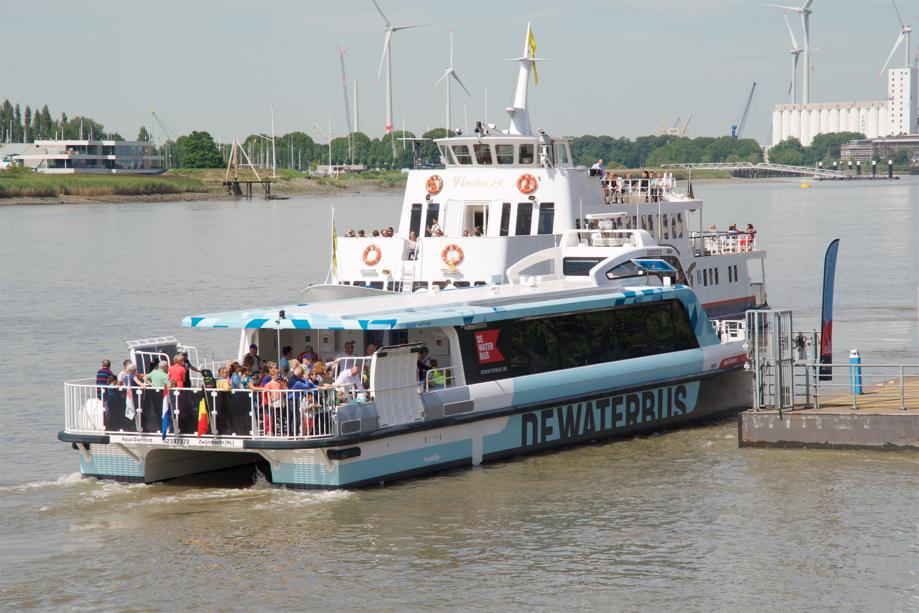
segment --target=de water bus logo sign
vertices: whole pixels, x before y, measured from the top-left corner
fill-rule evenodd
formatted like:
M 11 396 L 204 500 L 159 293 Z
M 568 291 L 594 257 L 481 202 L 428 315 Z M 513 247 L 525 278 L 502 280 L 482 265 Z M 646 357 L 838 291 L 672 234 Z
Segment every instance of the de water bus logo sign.
M 482 330 L 474 333 L 474 339 L 476 346 L 478 363 L 481 365 L 504 361 L 504 357 L 497 347 L 498 338 L 500 330 Z

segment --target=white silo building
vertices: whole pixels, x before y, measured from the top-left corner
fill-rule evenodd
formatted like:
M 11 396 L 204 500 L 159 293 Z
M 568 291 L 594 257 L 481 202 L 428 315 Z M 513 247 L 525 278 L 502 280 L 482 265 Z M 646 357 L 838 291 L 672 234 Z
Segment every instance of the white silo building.
M 869 139 L 881 137 L 919 133 L 919 81 L 916 67 L 892 69 L 888 70 L 888 99 L 876 101 L 859 101 L 799 104 L 778 104 L 774 109 L 772 119 L 772 146 L 790 137 L 798 138 L 804 146 L 809 146 L 816 135 L 820 134 L 844 132 L 861 132 Z

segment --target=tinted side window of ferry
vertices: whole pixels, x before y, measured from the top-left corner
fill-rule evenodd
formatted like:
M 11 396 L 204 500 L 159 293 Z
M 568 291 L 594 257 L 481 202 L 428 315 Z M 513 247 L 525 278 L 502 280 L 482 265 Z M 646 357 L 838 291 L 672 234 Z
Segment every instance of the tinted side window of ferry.
M 457 163 L 463 165 L 468 165 L 472 163 L 472 158 L 468 146 L 464 145 L 455 145 L 453 148 L 453 152 Z
M 514 145 L 510 144 L 495 144 L 496 160 L 499 165 L 510 165 L 514 163 Z
M 478 324 L 457 328 L 466 380 L 471 383 L 507 378 L 698 348 L 698 342 L 682 302 L 669 300 L 572 314 Z
M 519 163 L 525 165 L 529 165 L 533 163 L 534 157 L 534 144 L 521 144 L 519 147 Z
M 554 219 L 554 203 L 549 202 L 539 203 L 539 210 L 537 234 L 551 234 L 553 229 Z
M 530 202 L 518 203 L 516 223 L 515 235 L 519 236 L 526 235 L 530 235 L 531 231 L 532 215 L 532 203 Z

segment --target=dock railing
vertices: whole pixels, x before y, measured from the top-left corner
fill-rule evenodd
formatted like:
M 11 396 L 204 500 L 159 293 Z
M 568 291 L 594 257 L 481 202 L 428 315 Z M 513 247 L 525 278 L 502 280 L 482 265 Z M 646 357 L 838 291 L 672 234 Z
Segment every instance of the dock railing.
M 811 391 L 813 408 L 850 406 L 853 410 L 867 409 L 878 410 L 902 410 L 919 408 L 919 364 L 825 364 L 801 363 L 795 365 L 796 370 L 804 371 L 805 383 Z M 796 375 L 795 380 L 798 385 L 801 377 Z M 826 378 L 821 380 L 821 372 Z

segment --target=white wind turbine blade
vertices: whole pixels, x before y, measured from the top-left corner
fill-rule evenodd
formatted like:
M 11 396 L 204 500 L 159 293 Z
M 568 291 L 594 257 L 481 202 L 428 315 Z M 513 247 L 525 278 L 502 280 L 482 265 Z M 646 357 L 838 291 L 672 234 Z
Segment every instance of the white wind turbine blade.
M 799 49 L 796 39 L 787 16 L 787 12 L 783 11 L 783 15 L 792 43 L 792 50 L 796 50 Z
M 897 6 L 895 0 L 891 0 L 892 3 L 899 22 L 901 26 L 901 28 L 905 28 L 906 24 L 904 23 L 900 14 Z
M 451 74 L 451 69 L 446 69 L 441 77 L 434 83 L 434 88 L 438 85 L 446 78 Z
M 780 8 L 787 11 L 791 11 L 796 13 L 800 13 L 800 9 L 798 7 L 794 7 L 785 5 L 771 4 L 765 4 L 763 5 L 776 8 Z
M 463 83 L 459 77 L 456 73 L 456 72 L 451 70 L 450 73 L 451 75 L 467 94 L 471 98 L 471 94 L 468 89 Z
M 806 0 L 799 10 L 802 12 L 808 10 L 814 0 Z
M 896 40 L 895 43 L 882 68 L 879 72 L 879 77 L 887 67 L 894 54 L 905 37 L 905 33 L 901 31 Z
M 378 79 L 381 77 L 382 71 L 387 54 L 389 53 L 392 30 L 388 29 L 385 34 L 383 50 L 378 70 Z
M 383 12 L 376 0 L 372 0 L 373 3 L 379 13 L 383 19 L 387 27 L 388 27 L 392 26 L 388 19 Z
M 434 25 L 433 23 L 426 23 L 424 24 L 416 24 L 404 26 L 400 26 L 392 27 L 392 32 L 408 29 L 424 27 L 428 27 Z

